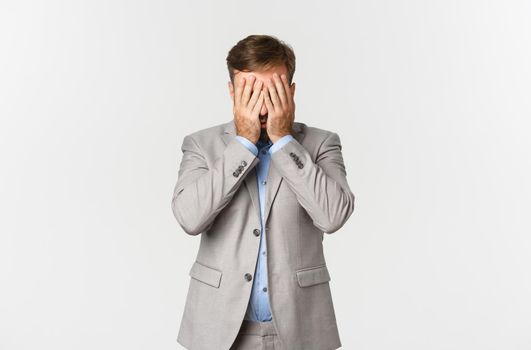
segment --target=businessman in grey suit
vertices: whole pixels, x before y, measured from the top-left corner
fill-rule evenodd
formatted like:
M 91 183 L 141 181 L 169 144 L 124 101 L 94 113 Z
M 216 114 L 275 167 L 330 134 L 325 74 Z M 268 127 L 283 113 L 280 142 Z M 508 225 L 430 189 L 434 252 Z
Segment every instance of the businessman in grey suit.
M 354 196 L 348 185 L 339 134 L 294 121 L 295 109 L 294 99 L 295 85 L 292 80 L 295 69 L 295 56 L 290 46 L 272 36 L 251 35 L 239 41 L 228 53 L 227 62 L 230 78 L 228 84 L 233 106 L 233 120 L 194 132 L 184 137 L 181 149 L 183 154 L 171 203 L 173 213 L 181 228 L 189 235 L 200 235 L 199 252 L 189 271 L 189 287 L 177 341 L 188 350 L 333 350 L 341 347 L 329 284 L 330 278 L 323 252 L 323 237 L 340 229 L 354 211 Z

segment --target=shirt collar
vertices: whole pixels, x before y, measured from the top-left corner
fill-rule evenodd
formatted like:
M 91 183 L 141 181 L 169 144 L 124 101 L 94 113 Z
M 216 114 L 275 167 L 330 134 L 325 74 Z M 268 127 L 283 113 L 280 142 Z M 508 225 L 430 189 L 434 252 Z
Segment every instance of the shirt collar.
M 262 149 L 260 148 L 267 147 L 268 147 L 272 145 L 272 144 L 271 140 L 266 141 L 268 142 L 262 140 L 258 140 L 256 144 L 257 148 Z

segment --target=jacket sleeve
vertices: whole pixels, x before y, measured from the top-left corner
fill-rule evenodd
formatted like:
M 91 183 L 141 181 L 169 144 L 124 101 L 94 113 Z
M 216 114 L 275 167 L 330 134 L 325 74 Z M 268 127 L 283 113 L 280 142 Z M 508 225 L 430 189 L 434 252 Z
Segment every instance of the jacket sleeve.
M 338 133 L 331 132 L 321 145 L 314 163 L 309 153 L 296 139 L 292 139 L 271 155 L 271 162 L 283 177 L 289 187 L 293 191 L 301 205 L 312 219 L 314 225 L 323 231 L 330 234 L 340 229 L 351 215 L 354 209 L 355 196 L 350 189 L 346 177 L 346 170 L 341 152 L 342 148 Z
M 246 176 L 259 160 L 250 150 L 235 138 L 230 141 L 220 156 L 209 167 L 198 145 L 190 135 L 186 135 L 183 141 L 181 149 L 183 154 L 179 169 L 177 182 L 174 188 L 171 204 L 173 214 L 184 231 L 191 235 L 196 235 L 209 229 L 218 213 L 228 204 Z

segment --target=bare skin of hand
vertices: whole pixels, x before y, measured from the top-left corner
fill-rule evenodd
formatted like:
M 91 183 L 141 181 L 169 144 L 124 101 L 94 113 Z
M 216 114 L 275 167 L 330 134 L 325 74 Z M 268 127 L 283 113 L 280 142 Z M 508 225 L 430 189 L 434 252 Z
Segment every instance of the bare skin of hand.
M 262 90 L 263 83 L 252 75 L 246 79 L 245 77 L 241 79 L 241 84 L 237 84 L 235 91 L 235 95 L 233 109 L 234 118 L 237 134 L 248 139 L 254 144 L 259 140 L 261 131 L 259 116 L 260 111 L 264 102 L 265 91 Z
M 264 94 L 264 101 L 268 111 L 267 128 L 267 132 L 272 142 L 274 143 L 283 136 L 291 134 L 292 127 L 294 122 L 295 106 L 294 100 L 289 85 L 286 75 L 282 74 L 280 78 L 277 73 L 273 73 L 273 81 L 269 80 L 267 82 L 267 88 L 268 94 Z

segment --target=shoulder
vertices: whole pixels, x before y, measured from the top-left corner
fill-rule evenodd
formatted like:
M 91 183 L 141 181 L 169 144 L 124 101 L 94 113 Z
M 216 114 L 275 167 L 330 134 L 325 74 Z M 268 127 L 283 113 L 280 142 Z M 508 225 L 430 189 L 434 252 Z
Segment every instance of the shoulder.
M 323 144 L 326 140 L 330 141 L 334 143 L 339 143 L 339 134 L 334 130 L 327 129 L 315 126 L 300 122 L 297 122 L 301 126 L 297 126 L 302 130 L 305 135 L 304 140 L 310 140 L 314 143 L 319 144 Z
M 299 121 L 294 121 L 294 130 L 304 134 L 304 142 L 316 145 L 321 145 L 328 140 L 334 143 L 339 143 L 339 134 L 334 130 L 327 129 L 311 125 L 307 123 Z M 185 140 L 191 140 L 200 145 L 209 144 L 216 140 L 218 136 L 222 134 L 226 131 L 234 132 L 234 126 L 233 119 L 225 122 L 216 124 L 205 128 L 200 129 L 186 135 Z
M 223 133 L 229 126 L 231 122 L 226 122 L 222 123 L 219 123 L 215 125 L 197 130 L 186 135 L 185 138 L 190 138 L 198 141 L 211 138 L 215 135 L 219 135 Z

